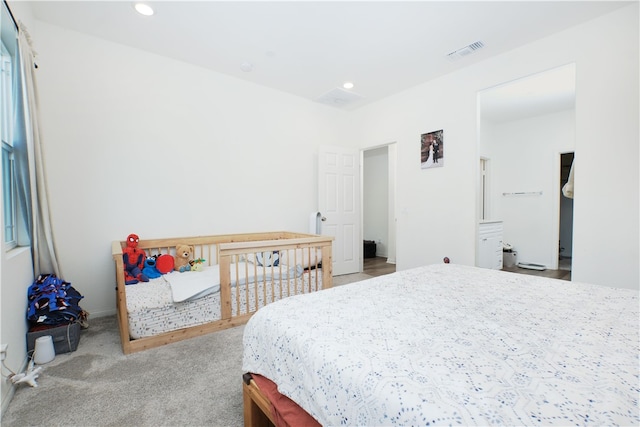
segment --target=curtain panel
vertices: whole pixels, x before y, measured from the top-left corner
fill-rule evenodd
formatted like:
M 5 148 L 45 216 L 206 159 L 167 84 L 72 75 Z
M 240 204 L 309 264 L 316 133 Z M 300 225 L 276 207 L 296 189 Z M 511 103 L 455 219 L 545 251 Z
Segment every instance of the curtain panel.
M 20 68 L 21 90 L 22 95 L 18 103 L 18 116 L 23 119 L 22 126 L 16 126 L 17 135 L 14 145 L 16 152 L 16 165 L 18 189 L 18 197 L 27 226 L 28 237 L 32 252 L 34 277 L 48 273 L 54 273 L 59 277 L 63 277 L 57 258 L 49 208 L 49 199 L 46 178 L 45 160 L 43 154 L 42 141 L 38 116 L 38 98 L 36 82 L 34 71 L 36 66 L 29 36 L 23 25 L 19 23 L 18 50 Z

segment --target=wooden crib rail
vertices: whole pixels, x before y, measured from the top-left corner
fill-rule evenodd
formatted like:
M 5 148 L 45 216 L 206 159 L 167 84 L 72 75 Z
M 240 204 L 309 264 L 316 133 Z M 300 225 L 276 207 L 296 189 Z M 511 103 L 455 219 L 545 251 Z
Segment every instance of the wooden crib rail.
M 308 235 L 304 237 L 296 237 L 284 240 L 270 240 L 224 243 L 219 245 L 219 256 L 221 287 L 222 312 L 222 320 L 232 319 L 232 307 L 231 282 L 232 264 L 237 266 L 237 262 L 248 255 L 276 250 L 281 253 L 294 252 L 291 256 L 294 261 L 297 254 L 296 250 L 307 251 L 308 264 L 304 267 L 317 269 L 322 266 L 322 282 L 325 289 L 332 286 L 332 264 L 331 259 L 332 237 Z M 242 307 L 236 299 L 236 307 L 238 311 L 250 315 L 260 308 L 257 302 L 254 310 L 249 309 L 249 300 Z M 278 267 L 271 266 L 267 267 L 259 267 L 263 272 L 267 270 L 282 272 L 282 266 Z M 272 300 L 274 297 L 274 286 L 271 282 L 271 290 Z M 282 290 L 282 277 L 279 284 Z M 297 294 L 295 285 L 293 294 Z M 266 286 L 266 279 L 262 285 Z M 318 257 L 317 251 L 321 251 Z
M 185 237 L 154 239 L 140 239 L 138 246 L 143 249 L 159 247 L 171 247 L 181 243 L 191 245 L 215 244 L 239 242 L 251 242 L 267 240 L 275 240 L 290 239 L 300 237 L 318 237 L 315 235 L 282 231 L 276 231 L 274 232 L 250 233 L 238 234 L 216 235 L 205 236 Z M 126 242 L 121 243 L 126 244 Z
M 194 258 L 204 258 L 206 265 L 220 264 L 220 281 L 221 319 L 200 325 L 148 337 L 132 340 L 129 335 L 129 326 L 124 275 L 123 250 L 127 241 L 112 241 L 112 255 L 116 269 L 116 282 L 117 286 L 116 299 L 120 335 L 123 352 L 127 354 L 240 325 L 246 323 L 255 310 L 244 309 L 232 316 L 231 277 L 232 263 L 245 259 L 250 254 L 271 251 L 292 251 L 294 260 L 298 250 L 306 251 L 309 262 L 316 262 L 308 268 L 318 268 L 320 264 L 315 258 L 320 252 L 322 263 L 322 287 L 327 288 L 332 287 L 332 237 L 284 231 L 174 238 L 151 239 L 140 240 L 138 246 L 149 255 L 162 254 L 175 254 L 175 245 L 186 244 L 194 247 Z

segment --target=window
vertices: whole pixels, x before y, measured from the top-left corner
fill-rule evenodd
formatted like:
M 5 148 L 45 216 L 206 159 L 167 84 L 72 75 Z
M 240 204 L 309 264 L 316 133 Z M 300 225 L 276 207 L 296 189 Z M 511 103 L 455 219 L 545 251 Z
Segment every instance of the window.
M 16 41 L 17 31 L 6 5 L 3 2 L 1 21 L 3 30 L 1 39 L 0 60 L 1 71 L 0 84 L 0 134 L 2 142 L 2 186 L 3 224 L 4 250 L 11 249 L 17 245 L 17 232 L 16 221 L 17 215 L 15 165 L 14 158 L 14 146 L 15 106 L 15 91 L 18 86 L 15 78 L 17 41 Z
M 4 231 L 4 242 L 7 250 L 17 245 L 16 232 L 16 215 L 14 167 L 13 151 L 10 146 L 2 142 L 2 172 L 3 194 L 3 209 Z

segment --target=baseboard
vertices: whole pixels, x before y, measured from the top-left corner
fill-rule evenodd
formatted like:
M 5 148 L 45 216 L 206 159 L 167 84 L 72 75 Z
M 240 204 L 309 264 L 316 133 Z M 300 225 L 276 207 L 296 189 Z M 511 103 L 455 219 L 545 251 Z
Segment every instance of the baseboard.
M 6 412 L 13 397 L 15 395 L 16 385 L 12 383 L 8 380 L 3 378 L 3 381 L 7 381 L 9 385 L 9 390 L 7 391 L 5 396 L 2 396 L 2 403 L 0 411 L 1 411 L 0 416 L 0 421 Z
M 2 378 L 2 381 L 5 381 L 9 388 L 3 396 L 2 396 L 0 412 L 0 422 L 7 410 L 11 401 L 14 397 L 17 386 L 18 385 L 14 384 L 6 378 Z M 18 373 L 24 372 L 27 368 L 28 364 L 28 357 L 24 362 L 21 368 Z
M 102 317 L 113 316 L 117 314 L 117 310 L 115 309 L 111 309 L 107 310 L 93 312 L 90 312 L 89 317 L 89 323 L 91 322 L 91 318 L 97 318 Z

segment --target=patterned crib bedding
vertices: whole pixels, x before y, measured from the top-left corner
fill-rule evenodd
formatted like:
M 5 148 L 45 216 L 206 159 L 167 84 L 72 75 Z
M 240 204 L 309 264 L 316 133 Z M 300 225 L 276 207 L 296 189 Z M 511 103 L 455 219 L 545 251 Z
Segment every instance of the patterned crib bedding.
M 276 383 L 279 391 L 297 403 L 323 425 L 584 425 L 639 425 L 638 408 L 638 291 L 597 286 L 448 264 L 441 264 L 414 269 L 305 295 L 295 296 L 261 308 L 247 323 L 244 333 L 243 371 L 260 374 Z
M 203 296 L 175 303 L 169 277 L 174 273 L 148 281 L 126 286 L 127 309 L 129 321 L 129 334 L 132 339 L 149 337 L 187 327 L 200 325 L 221 319 L 221 308 L 219 286 L 211 291 L 202 292 Z M 306 270 L 294 276 L 281 275 L 273 279 L 263 274 L 247 279 L 241 275 L 240 285 L 231 288 L 232 312 L 233 316 L 244 314 L 254 311 L 266 304 L 311 289 L 315 290 L 322 289 L 322 269 Z M 196 275 L 201 273 L 190 272 L 181 274 Z

